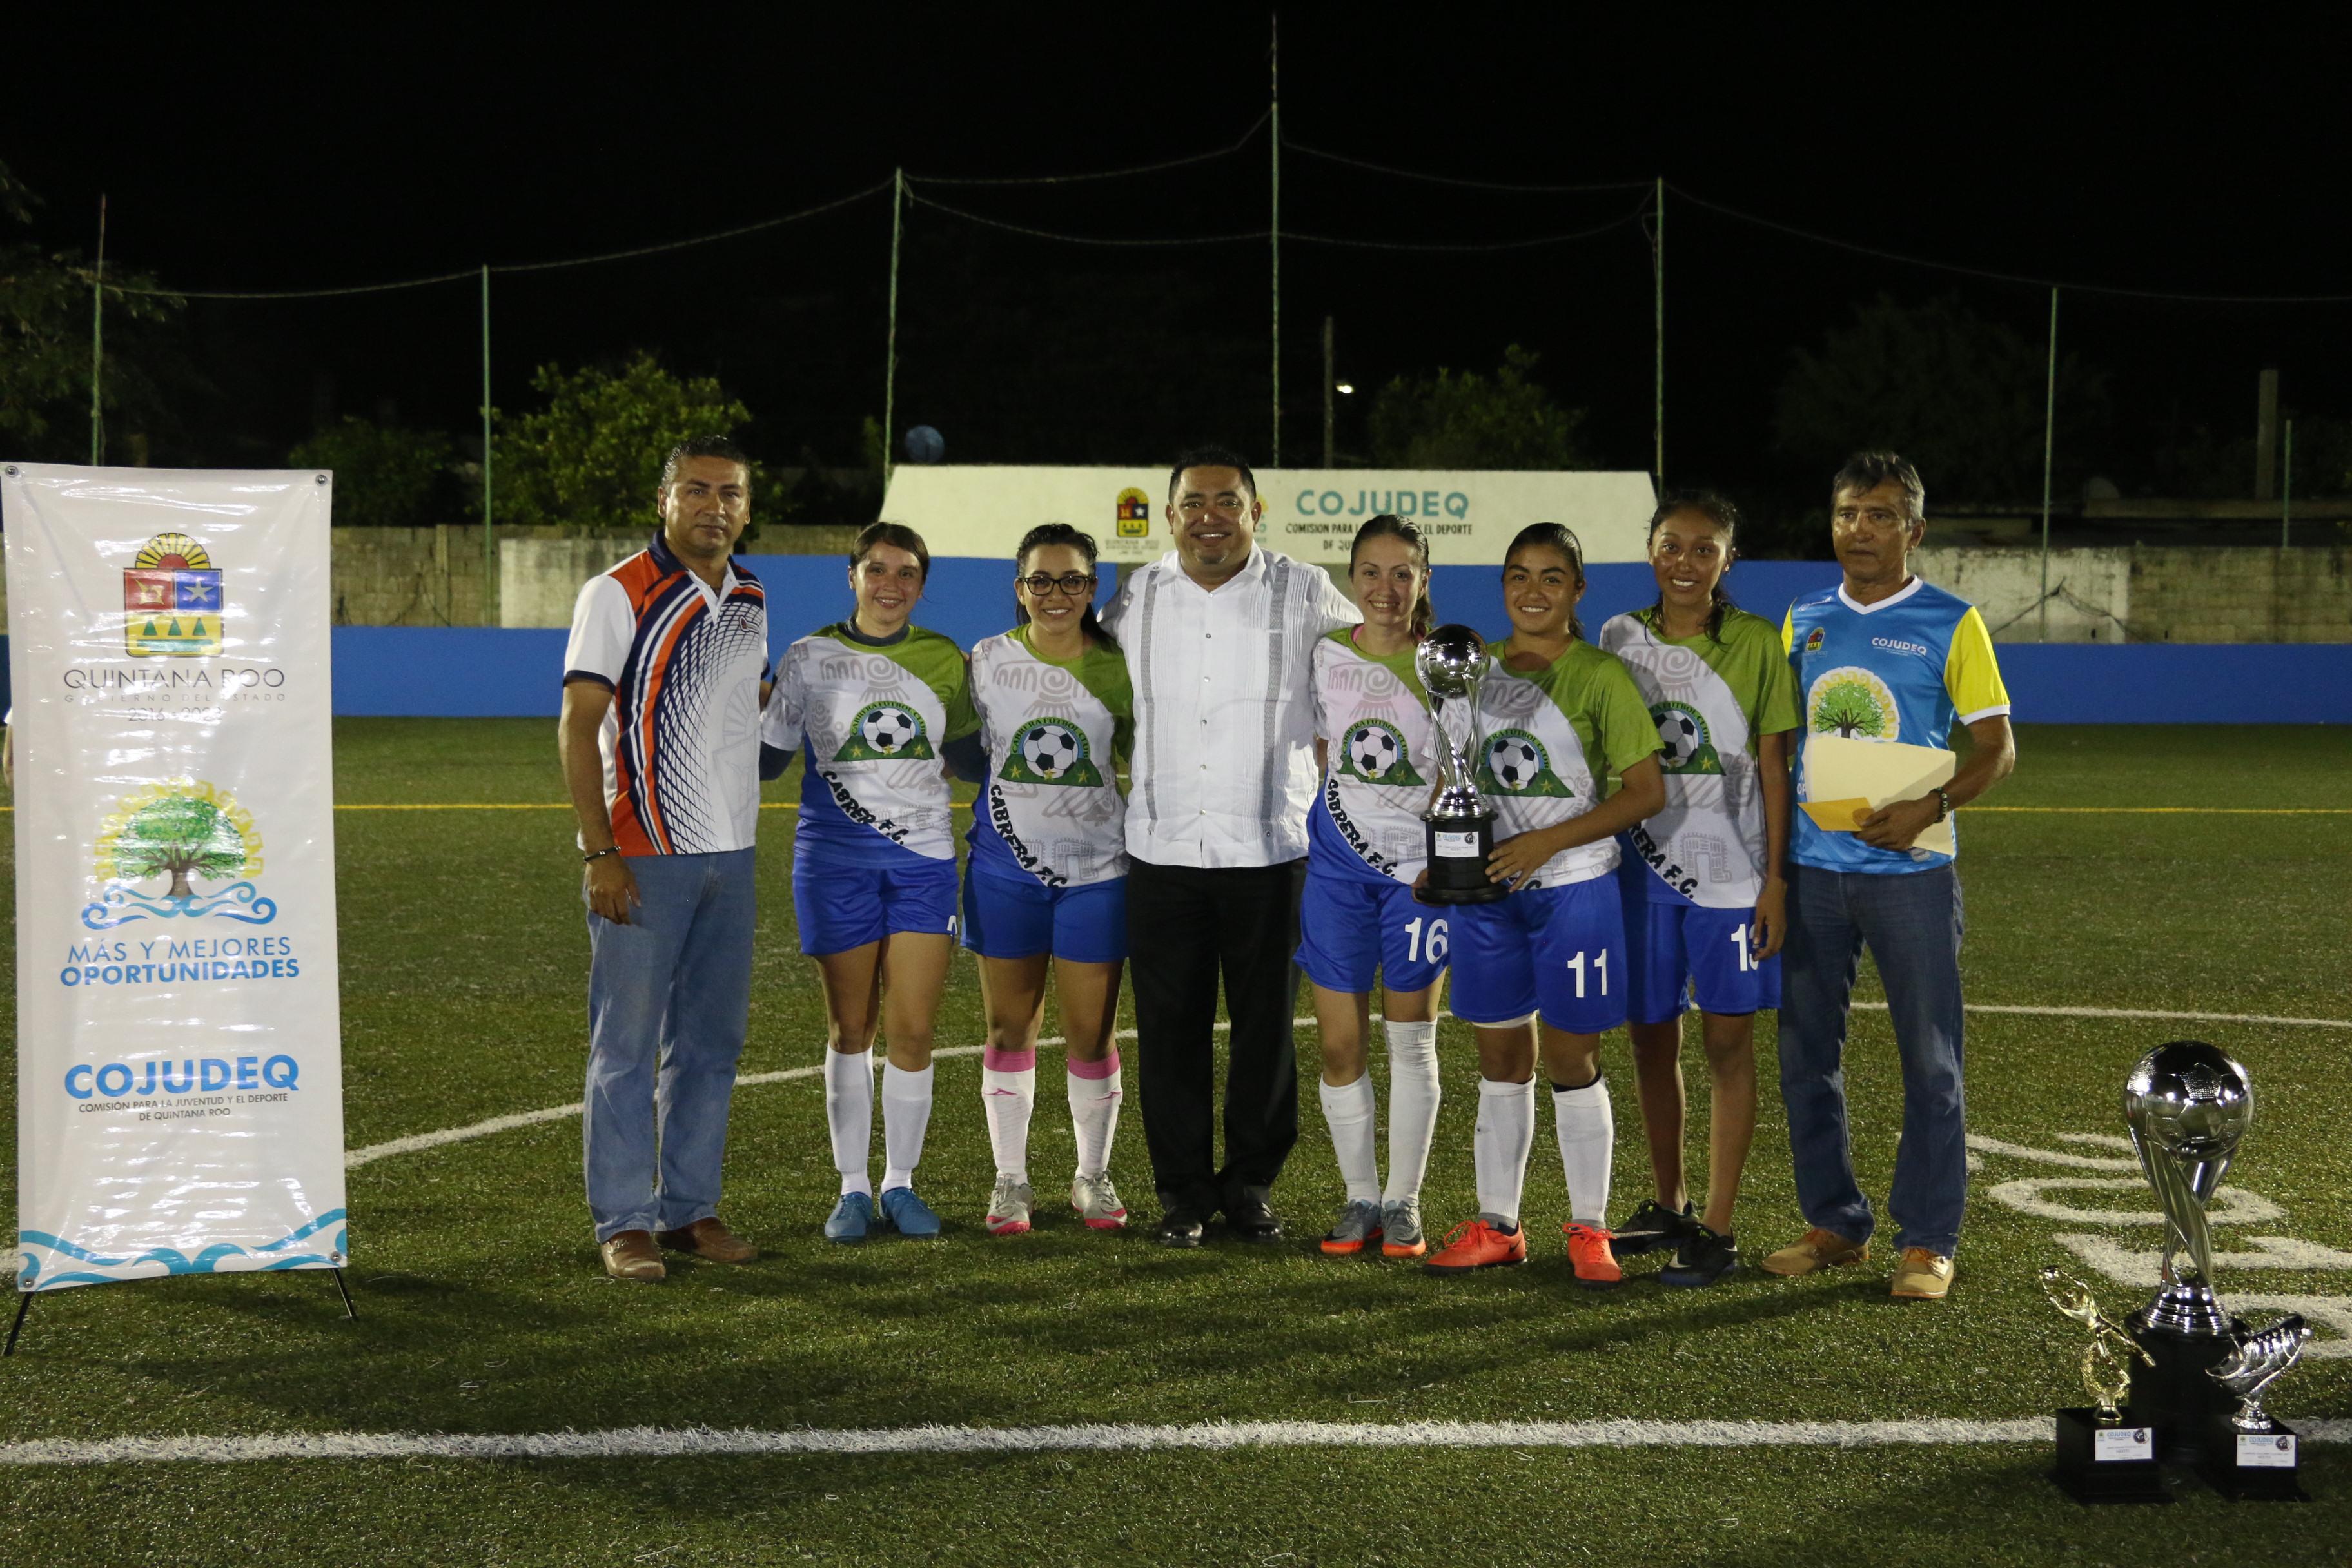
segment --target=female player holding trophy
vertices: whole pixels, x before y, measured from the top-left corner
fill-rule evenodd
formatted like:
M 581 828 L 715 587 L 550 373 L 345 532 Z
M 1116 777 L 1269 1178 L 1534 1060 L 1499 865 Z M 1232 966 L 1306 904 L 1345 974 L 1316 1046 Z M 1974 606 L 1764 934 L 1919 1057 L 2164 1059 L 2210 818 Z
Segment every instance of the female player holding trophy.
M 1047 523 L 1028 531 L 1015 552 L 1018 626 L 973 647 L 969 668 L 980 732 L 946 748 L 958 774 L 979 780 L 963 897 L 963 942 L 978 955 L 987 1026 L 982 1089 L 996 1170 L 985 1223 L 991 1235 L 1016 1236 L 1031 1229 L 1033 1196 L 1025 1161 L 1035 1087 L 1035 1055 L 1050 966 L 1066 1041 L 1066 1092 L 1077 1151 L 1071 1205 L 1090 1228 L 1120 1228 L 1127 1215 L 1107 1173 L 1123 1088 L 1114 1037 L 1122 969 L 1127 956 L 1125 813 L 1117 772 L 1129 749 L 1133 705 L 1126 660 L 1091 607 L 1097 582 L 1096 541 L 1069 524 Z
M 1797 723 L 1793 680 L 1776 626 L 1733 605 L 1722 584 L 1733 561 L 1737 511 L 1724 497 L 1702 491 L 1668 495 L 1651 521 L 1647 545 L 1660 595 L 1654 606 L 1611 618 L 1598 640 L 1627 666 L 1660 732 L 1666 807 L 1625 833 L 1619 877 L 1627 942 L 1627 1013 L 1656 1193 L 1614 1231 L 1614 1256 L 1673 1249 L 1659 1279 L 1669 1286 L 1708 1286 L 1738 1265 L 1732 1215 L 1757 1117 L 1753 1016 L 1780 1005 L 1780 950 L 1785 938 L 1785 862 L 1790 827 L 1789 739 Z M 1711 1082 L 1707 1204 L 1695 1214 L 1685 1191 L 1682 1013 L 1695 993 Z
M 1493 803 L 1497 837 L 1487 875 L 1511 889 L 1507 899 L 1462 904 L 1452 915 L 1453 1011 L 1475 1026 L 1483 1082 L 1474 1145 L 1480 1215 L 1456 1227 L 1423 1268 L 1445 1275 L 1526 1261 L 1527 1247 L 1518 1212 L 1533 1137 L 1538 1054 L 1550 1083 L 1570 1203 L 1569 1251 L 1579 1284 L 1603 1289 L 1622 1282 L 1605 1219 L 1613 1143 L 1613 1113 L 1598 1063 L 1599 1036 L 1625 1019 L 1626 975 L 1615 837 L 1664 805 L 1658 732 L 1632 679 L 1619 660 L 1583 639 L 1574 609 L 1586 586 L 1579 542 L 1562 525 L 1539 522 L 1521 531 L 1507 552 L 1502 590 L 1513 630 L 1480 684 L 1478 787 Z M 1622 778 L 1614 795 L 1603 795 L 1610 774 Z
M 1310 983 L 1321 1043 L 1320 1098 L 1347 1194 L 1338 1220 L 1319 1244 L 1327 1256 L 1353 1256 L 1376 1244 L 1388 1258 L 1417 1258 L 1426 1251 L 1418 1203 L 1439 1107 L 1435 1017 L 1448 938 L 1447 911 L 1415 903 L 1411 891 L 1426 858 L 1423 811 L 1432 794 L 1431 722 L 1414 666 L 1416 647 L 1431 629 L 1430 563 L 1421 531 L 1398 516 L 1382 514 L 1365 521 L 1353 542 L 1348 582 L 1364 622 L 1328 633 L 1312 649 L 1311 682 L 1321 785 L 1307 818 L 1309 849 L 1300 916 L 1299 966 Z M 1378 973 L 1390 1068 L 1389 1180 L 1381 1185 L 1376 1153 L 1376 1098 L 1368 1069 L 1370 993 Z
M 931 1111 L 933 1025 L 952 952 L 957 880 L 944 746 L 977 729 L 963 653 L 950 639 L 909 623 L 927 580 L 929 553 L 919 534 L 900 524 L 876 522 L 857 535 L 848 573 L 856 601 L 852 616 L 798 640 L 783 654 L 762 723 L 761 774 L 780 776 L 794 751 L 805 749 L 792 881 L 801 948 L 817 963 L 829 1019 L 824 1103 L 842 1195 L 824 1230 L 835 1242 L 861 1242 L 877 1220 L 869 1169 L 874 1078 L 869 1052 L 880 1024 L 889 1048 L 881 1085 L 887 1165 L 878 1202 L 881 1220 L 908 1237 L 937 1237 L 940 1222 L 912 1187 Z

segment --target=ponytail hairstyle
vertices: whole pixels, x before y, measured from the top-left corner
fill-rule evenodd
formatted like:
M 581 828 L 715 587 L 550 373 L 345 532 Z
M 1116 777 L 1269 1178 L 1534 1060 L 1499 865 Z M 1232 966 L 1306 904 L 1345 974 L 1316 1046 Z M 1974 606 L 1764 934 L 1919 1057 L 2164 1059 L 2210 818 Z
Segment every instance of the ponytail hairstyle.
M 1663 498 L 1648 526 L 1644 547 L 1654 545 L 1657 531 L 1666 519 L 1677 511 L 1694 511 L 1708 519 L 1721 534 L 1726 552 L 1725 573 L 1736 558 L 1735 540 L 1740 516 L 1735 504 L 1727 498 L 1712 489 L 1703 488 L 1670 491 Z M 1719 575 L 1712 589 L 1706 636 L 1720 644 L 1722 627 L 1728 613 L 1737 607 Z M 1659 601 L 1643 614 L 1654 631 L 1663 631 L 1664 610 L 1662 593 Z
M 1359 529 L 1350 546 L 1349 566 L 1351 574 L 1357 555 L 1370 539 L 1383 537 L 1396 538 L 1413 549 L 1419 559 L 1423 580 L 1410 614 L 1408 634 L 1416 640 L 1425 637 L 1435 625 L 1429 584 L 1431 563 L 1425 539 L 1417 525 L 1399 516 L 1383 513 L 1369 518 Z
M 1098 562 L 1097 543 L 1090 534 L 1065 522 L 1047 522 L 1030 529 L 1020 541 L 1015 554 L 1016 574 L 1025 574 L 1028 556 L 1037 549 L 1049 546 L 1066 546 L 1077 550 L 1085 558 L 1089 574 L 1094 573 Z M 1105 647 L 1117 650 L 1119 645 L 1100 622 L 1090 598 L 1082 612 L 1081 631 Z M 1028 624 L 1031 619 L 1016 591 L 1015 626 Z
M 1580 590 L 1587 581 L 1580 543 L 1572 531 L 1560 523 L 1546 521 L 1528 525 L 1515 536 L 1506 552 L 1506 566 L 1523 548 L 1540 547 L 1555 550 L 1566 557 Z M 1570 624 L 1571 640 L 1584 637 L 1580 618 L 1572 608 Z

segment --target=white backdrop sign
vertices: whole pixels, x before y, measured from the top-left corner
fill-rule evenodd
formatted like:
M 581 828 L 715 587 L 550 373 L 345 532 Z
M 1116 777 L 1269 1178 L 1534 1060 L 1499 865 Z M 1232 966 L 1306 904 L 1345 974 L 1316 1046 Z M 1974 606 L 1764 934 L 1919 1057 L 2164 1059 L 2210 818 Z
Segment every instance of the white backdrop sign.
M 331 735 L 328 477 L 313 471 L 236 473 L 10 465 L 1 471 L 14 702 L 20 1290 L 174 1274 L 341 1267 L 346 1254 Z
M 1255 472 L 1265 510 L 1260 536 L 1270 547 L 1299 560 L 1343 562 L 1357 529 L 1370 516 L 1391 511 L 1422 527 L 1436 565 L 1500 565 L 1510 538 L 1529 522 L 1564 522 L 1577 532 L 1591 563 L 1643 561 L 1655 490 L 1647 473 L 1609 471 L 1477 471 L 1259 469 Z M 892 471 L 882 516 L 915 527 L 935 556 L 1009 559 L 1024 531 L 1043 521 L 1068 522 L 1095 536 L 1104 560 L 1123 563 L 1153 561 L 1173 547 L 1164 521 L 1169 472 L 1163 468 L 966 466 L 902 464 Z

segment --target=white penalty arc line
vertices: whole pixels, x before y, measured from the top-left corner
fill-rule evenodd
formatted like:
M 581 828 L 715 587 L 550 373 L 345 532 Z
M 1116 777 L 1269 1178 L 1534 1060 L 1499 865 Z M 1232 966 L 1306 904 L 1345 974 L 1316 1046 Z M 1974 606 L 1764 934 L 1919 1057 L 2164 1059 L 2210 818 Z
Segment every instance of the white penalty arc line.
M 998 1455 L 1072 1452 L 1225 1451 L 1248 1448 L 1460 1449 L 1465 1448 L 1864 1448 L 2040 1443 L 2053 1440 L 2053 1417 L 2000 1420 L 1938 1418 L 1868 1421 L 1646 1421 L 1342 1423 L 1292 1421 L 982 1427 L 957 1426 L 787 1430 L 635 1427 L 605 1430 L 501 1434 L 299 1432 L 214 1436 L 128 1436 L 95 1439 L 40 1439 L 0 1446 L 0 1466 L 50 1467 L 165 1463 L 224 1464 L 306 1459 L 408 1459 L 538 1460 L 751 1456 Z M 2352 1420 L 2305 1420 L 2298 1430 L 2306 1441 L 2352 1442 Z

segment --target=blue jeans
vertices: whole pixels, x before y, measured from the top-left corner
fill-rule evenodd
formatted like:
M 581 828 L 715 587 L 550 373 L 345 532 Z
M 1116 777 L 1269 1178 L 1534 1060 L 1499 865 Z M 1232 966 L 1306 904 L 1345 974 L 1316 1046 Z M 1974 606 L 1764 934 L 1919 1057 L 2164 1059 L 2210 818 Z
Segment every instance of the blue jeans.
M 755 914 L 753 849 L 709 854 L 632 856 L 627 860 L 642 900 L 624 926 L 587 912 L 592 955 L 589 994 L 590 1045 L 583 1122 L 583 1158 L 588 1201 L 600 1243 L 623 1231 L 678 1229 L 716 1213 L 735 1068 L 746 1038 Z
M 1842 872 L 1792 864 L 1789 869 L 1789 933 L 1784 953 L 1780 1037 L 1780 1075 L 1800 1205 L 1808 1224 L 1859 1242 L 1871 1237 L 1875 1223 L 1870 1204 L 1856 1184 L 1850 1144 L 1843 1067 L 1848 1011 L 1861 949 L 1867 942 L 1887 994 L 1905 1086 L 1904 1117 L 1888 1204 L 1901 1246 L 1954 1253 L 1966 1200 L 1963 1021 L 1959 965 L 1963 924 L 1960 884 L 1951 865 L 1913 873 Z

